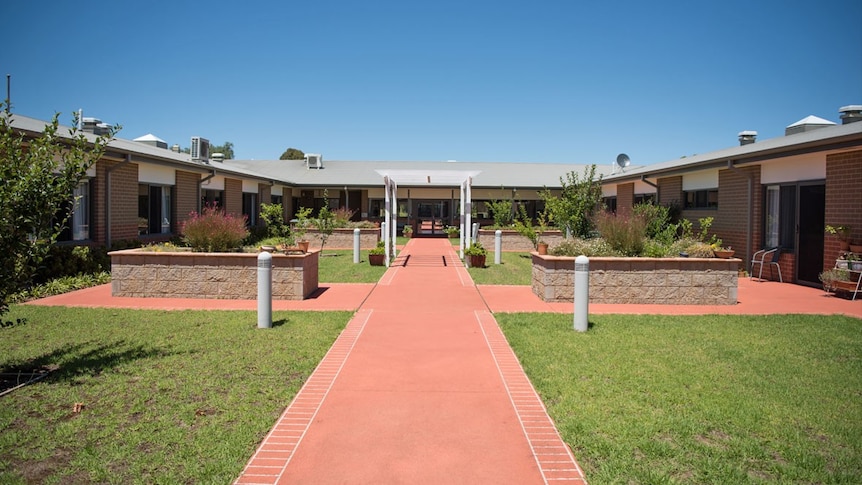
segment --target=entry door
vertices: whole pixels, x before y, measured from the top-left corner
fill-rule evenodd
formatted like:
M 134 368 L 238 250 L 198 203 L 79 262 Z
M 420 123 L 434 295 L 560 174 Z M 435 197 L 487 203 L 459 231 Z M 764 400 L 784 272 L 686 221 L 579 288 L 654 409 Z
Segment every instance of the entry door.
M 823 270 L 825 215 L 825 185 L 820 184 L 800 185 L 798 195 L 798 218 L 797 273 L 797 282 L 804 284 L 819 285 L 819 275 Z
M 448 204 L 444 201 L 420 201 L 417 205 L 417 215 L 420 222 L 419 230 L 421 234 L 438 234 L 442 233 L 443 219 L 448 216 Z

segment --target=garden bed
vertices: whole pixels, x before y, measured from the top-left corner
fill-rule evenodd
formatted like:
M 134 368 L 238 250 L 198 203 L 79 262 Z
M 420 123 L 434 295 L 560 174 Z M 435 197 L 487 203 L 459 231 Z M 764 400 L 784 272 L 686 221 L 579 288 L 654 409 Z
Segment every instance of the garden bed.
M 157 252 L 135 249 L 110 252 L 112 266 L 112 295 L 123 297 L 159 297 L 213 299 L 257 299 L 257 253 L 231 253 Z M 272 298 L 282 300 L 304 300 L 318 289 L 318 272 L 319 252 L 314 251 L 303 254 L 272 254 Z
M 695 258 L 627 258 L 595 257 L 589 260 L 589 301 L 593 303 L 634 304 L 730 305 L 737 303 L 738 270 L 741 259 Z M 573 302 L 574 262 L 575 258 L 540 255 L 532 253 L 532 291 L 545 302 Z

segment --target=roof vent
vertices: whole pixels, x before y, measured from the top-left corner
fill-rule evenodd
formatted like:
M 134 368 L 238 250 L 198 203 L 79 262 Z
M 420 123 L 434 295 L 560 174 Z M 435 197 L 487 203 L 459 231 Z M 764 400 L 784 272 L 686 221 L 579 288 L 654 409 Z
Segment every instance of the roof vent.
M 794 123 L 786 127 L 785 132 L 785 136 L 789 135 L 806 132 L 835 125 L 835 123 L 813 115 L 810 115 L 805 118 Z
M 191 137 L 191 145 L 190 152 L 192 161 L 209 164 L 209 153 L 210 145 L 209 140 L 199 137 Z
M 225 158 L 224 154 L 219 152 L 216 152 L 211 154 L 211 161 L 216 162 L 223 162 Z
M 81 119 L 81 127 L 84 132 L 93 134 L 98 135 L 105 135 L 109 133 L 111 128 L 109 124 L 104 123 L 99 119 L 91 117 L 85 117 Z
M 839 108 L 839 112 L 841 113 L 842 124 L 847 124 L 855 122 L 862 121 L 862 105 L 850 105 Z
M 323 159 L 321 154 L 312 154 L 310 153 L 305 155 L 306 166 L 308 170 L 312 168 L 319 169 L 323 169 Z
M 747 130 L 739 132 L 738 137 L 740 146 L 742 146 L 755 143 L 758 132 L 756 131 Z
M 168 149 L 167 143 L 159 138 L 152 134 L 148 134 L 137 138 L 136 137 L 133 141 L 152 146 L 159 148 Z

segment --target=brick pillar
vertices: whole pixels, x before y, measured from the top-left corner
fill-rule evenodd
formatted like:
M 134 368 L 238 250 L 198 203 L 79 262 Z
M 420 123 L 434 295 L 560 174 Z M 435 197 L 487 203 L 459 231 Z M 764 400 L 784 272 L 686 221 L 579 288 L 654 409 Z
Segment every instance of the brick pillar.
M 187 172 L 178 170 L 175 177 L 176 183 L 174 194 L 175 198 L 173 220 L 174 222 L 173 233 L 180 234 L 183 223 L 190 218 L 190 213 L 197 211 L 200 194 L 198 190 L 201 178 L 201 174 L 197 173 Z
M 225 178 L 224 183 L 224 197 L 223 206 L 227 214 L 232 214 L 236 216 L 242 216 L 242 181 L 238 179 Z
M 826 183 L 825 224 L 834 226 L 841 225 L 851 225 L 851 239 L 856 244 L 862 244 L 862 150 L 852 151 L 827 155 L 826 160 Z M 840 252 L 838 238 L 832 235 L 824 235 L 824 269 L 829 269 L 833 267 Z
M 676 204 L 682 209 L 683 205 L 682 176 L 675 176 L 673 177 L 659 178 L 658 180 L 659 190 L 658 188 L 659 197 L 658 204 L 665 206 Z
M 634 187 L 635 185 L 632 181 L 631 183 L 619 184 L 617 186 L 617 215 L 624 215 L 631 214 L 634 204 Z

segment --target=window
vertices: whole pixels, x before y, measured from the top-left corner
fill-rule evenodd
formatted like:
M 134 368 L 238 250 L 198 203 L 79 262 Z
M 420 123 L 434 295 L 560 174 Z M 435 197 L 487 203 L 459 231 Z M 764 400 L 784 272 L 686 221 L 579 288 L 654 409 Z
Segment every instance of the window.
M 172 187 L 144 184 L 139 184 L 138 203 L 138 235 L 167 234 L 171 233 L 172 195 Z
M 201 209 L 208 206 L 213 207 L 222 207 L 223 191 L 219 190 L 205 189 L 201 191 Z
M 616 213 L 617 205 L 617 199 L 614 195 L 613 197 L 605 197 L 602 199 L 602 203 L 606 210 L 612 213 Z
M 247 226 L 252 227 L 257 225 L 257 217 L 258 213 L 257 202 L 257 193 L 243 193 L 242 212 L 247 217 Z
M 780 246 L 784 249 L 791 249 L 795 248 L 796 216 L 796 199 L 797 187 L 793 185 L 780 186 L 774 185 L 766 187 L 765 195 L 764 230 L 764 244 L 768 247 Z
M 89 181 L 83 181 L 73 192 L 71 201 L 60 210 L 69 212 L 58 214 L 58 219 L 69 214 L 66 224 L 58 237 L 58 241 L 82 241 L 90 239 L 91 197 Z
M 684 192 L 685 204 L 684 209 L 717 209 L 718 205 L 718 189 L 710 189 L 704 190 L 688 191 Z
M 634 205 L 652 203 L 656 203 L 657 201 L 655 193 L 650 193 L 646 194 L 634 194 Z M 716 193 L 716 207 L 717 205 L 717 190 Z
M 271 204 L 283 204 L 283 196 L 279 195 L 271 195 Z

